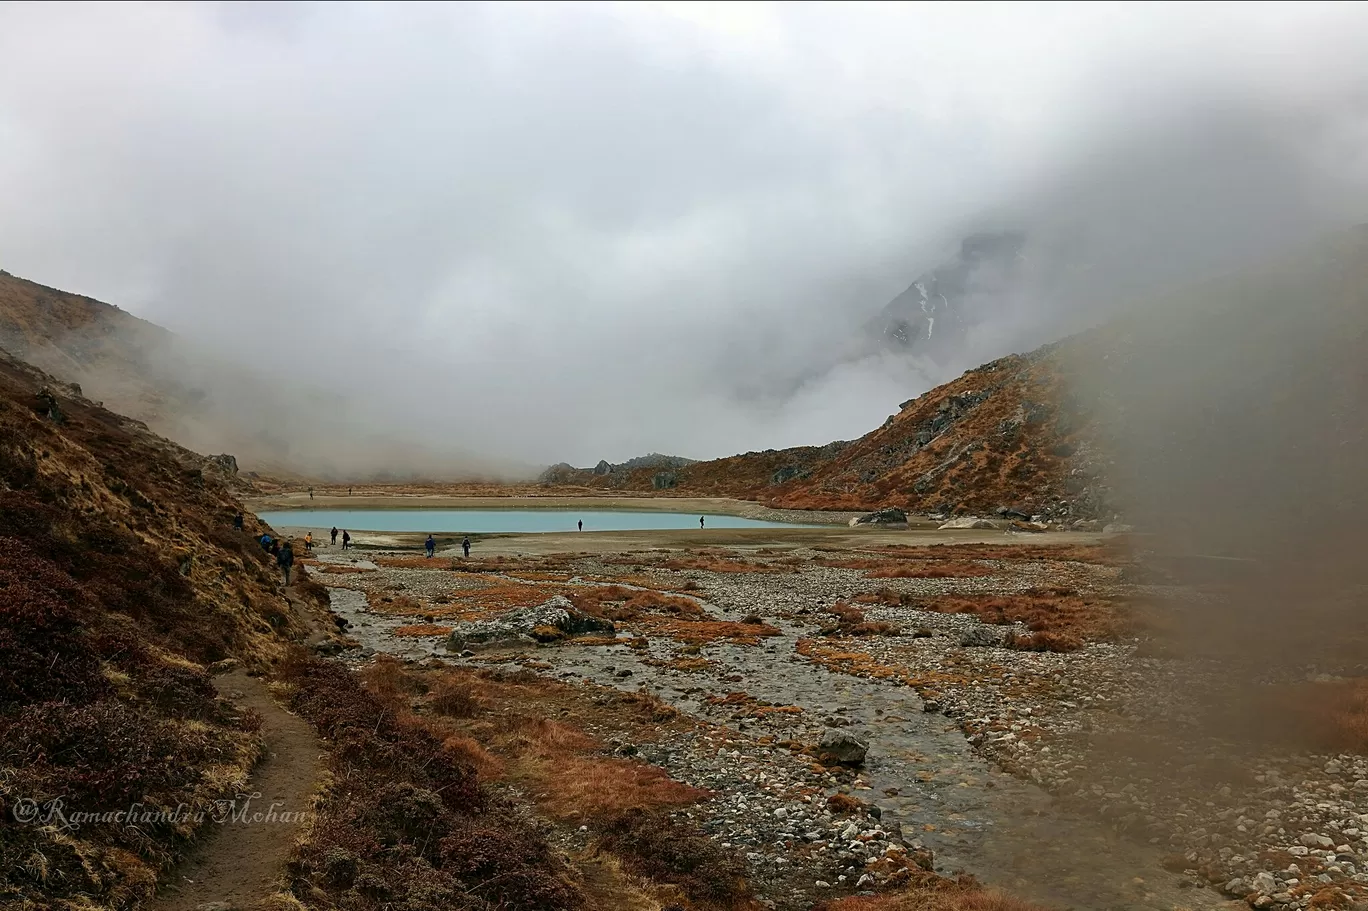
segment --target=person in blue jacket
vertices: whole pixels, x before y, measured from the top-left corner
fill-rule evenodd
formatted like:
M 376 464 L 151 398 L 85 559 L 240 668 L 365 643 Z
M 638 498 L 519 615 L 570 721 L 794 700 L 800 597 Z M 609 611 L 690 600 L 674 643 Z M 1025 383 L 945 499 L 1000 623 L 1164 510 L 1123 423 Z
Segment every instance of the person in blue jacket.
M 431 534 L 429 534 L 426 539 L 425 544 L 426 556 L 431 559 L 434 555 L 436 543 L 435 540 Z

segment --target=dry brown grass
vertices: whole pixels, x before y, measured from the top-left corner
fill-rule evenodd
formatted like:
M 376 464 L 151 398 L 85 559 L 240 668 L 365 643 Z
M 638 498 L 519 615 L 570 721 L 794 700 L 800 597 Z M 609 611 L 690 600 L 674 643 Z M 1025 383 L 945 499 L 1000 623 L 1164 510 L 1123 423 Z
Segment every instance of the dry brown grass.
M 867 620 L 863 610 L 850 604 L 841 602 L 826 608 L 826 612 L 836 617 L 836 624 L 824 627 L 821 631 L 823 635 L 862 636 L 880 635 L 891 636 L 901 635 L 901 629 L 896 625 L 888 622 Z
M 422 602 L 409 595 L 367 590 L 366 594 L 369 609 L 375 613 L 404 616 L 429 613 Z
M 915 602 L 917 608 L 943 613 L 972 614 L 986 623 L 1000 625 L 1023 623 L 1032 632 L 1051 636 L 1030 640 L 1036 643 L 1048 643 L 1052 637 L 1061 643 L 1111 640 L 1136 631 L 1135 615 L 1125 602 L 1083 594 L 1068 588 L 1037 588 L 1007 595 L 949 595 Z
M 705 556 L 683 557 L 669 559 L 660 564 L 663 569 L 674 571 L 692 570 L 719 573 L 785 573 L 798 571 L 794 567 L 745 560 L 735 556 L 703 555 Z
M 751 624 L 728 621 L 696 620 L 677 620 L 662 618 L 642 618 L 634 621 L 634 625 L 650 635 L 670 638 L 683 643 L 700 645 L 721 640 L 725 640 L 742 645 L 757 645 L 761 638 L 777 636 L 781 633 L 777 628 L 764 624 Z
M 578 587 L 567 591 L 568 596 L 578 609 L 589 614 L 616 621 L 635 620 L 647 615 L 662 615 L 674 617 L 701 617 L 706 616 L 698 602 L 690 598 L 667 594 L 654 590 L 644 590 L 615 585 L 590 587 Z
M 845 558 L 820 558 L 816 561 L 821 565 L 837 568 L 864 570 L 867 578 L 964 578 L 991 575 L 995 570 L 982 564 L 962 560 L 956 561 L 900 560 L 849 557 Z
M 611 818 L 631 810 L 647 810 L 686 806 L 707 798 L 709 794 L 672 779 L 661 768 L 639 762 L 553 751 L 546 754 L 524 755 L 516 764 L 517 774 L 532 779 L 541 790 L 533 794 L 541 808 L 554 817 L 570 822 Z
M 439 676 L 430 691 L 429 703 L 438 714 L 453 718 L 467 719 L 476 717 L 488 709 L 489 701 L 478 686 L 474 685 L 471 679 L 448 674 Z

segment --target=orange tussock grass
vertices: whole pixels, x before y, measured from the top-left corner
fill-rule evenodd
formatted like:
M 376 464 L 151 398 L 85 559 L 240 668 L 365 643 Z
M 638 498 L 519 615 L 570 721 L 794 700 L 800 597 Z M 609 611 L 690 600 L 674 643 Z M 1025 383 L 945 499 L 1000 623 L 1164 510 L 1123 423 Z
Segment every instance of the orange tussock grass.
M 661 618 L 639 618 L 631 622 L 643 631 L 651 635 L 658 635 L 688 644 L 706 644 L 713 641 L 726 640 L 742 645 L 756 645 L 761 638 L 780 635 L 779 629 L 765 624 L 751 624 L 728 621 L 693 620 L 680 620 Z
M 465 719 L 477 717 L 489 708 L 489 701 L 483 688 L 468 677 L 460 677 L 450 674 L 440 675 L 429 695 L 429 705 L 439 714 L 447 717 Z
M 444 753 L 451 756 L 474 767 L 481 778 L 492 780 L 502 778 L 506 772 L 506 764 L 474 740 L 464 736 L 453 734 L 445 739 L 442 745 Z
M 991 575 L 995 570 L 984 565 L 968 561 L 902 561 L 886 559 L 856 558 L 820 558 L 817 562 L 822 565 L 837 568 L 864 570 L 867 578 L 959 578 Z
M 860 608 L 844 603 L 837 603 L 825 610 L 837 618 L 836 626 L 822 630 L 825 635 L 865 636 L 870 635 L 899 635 L 902 631 L 894 624 L 881 621 L 868 621 L 864 613 Z
M 540 807 L 556 818 L 571 821 L 611 818 L 627 811 L 689 805 L 711 795 L 670 778 L 662 769 L 639 762 L 603 757 L 598 742 L 574 727 L 545 718 L 510 715 L 504 719 L 509 735 L 506 743 L 515 756 L 510 763 L 510 776 L 528 786 Z
M 408 615 L 424 613 L 425 609 L 422 602 L 410 596 L 402 594 L 391 594 L 383 592 L 366 591 L 367 599 L 369 609 L 376 613 L 395 615 Z
M 865 652 L 829 647 L 810 639 L 799 639 L 795 647 L 797 653 L 829 668 L 854 675 L 878 679 L 892 679 L 910 682 L 903 669 L 881 663 Z
M 566 593 L 578 609 L 587 613 L 616 621 L 637 619 L 645 615 L 664 615 L 676 617 L 701 617 L 705 615 L 698 603 L 692 599 L 651 590 L 640 590 L 614 585 L 573 588 Z
M 394 635 L 411 637 L 444 636 L 452 632 L 452 627 L 433 624 L 416 624 L 397 627 L 392 631 Z
M 318 563 L 319 568 L 318 571 L 322 573 L 339 575 L 350 574 L 359 574 L 376 572 L 378 570 L 368 567 L 360 567 L 343 564 L 327 563 Z
M 543 790 L 539 804 L 554 817 L 573 821 L 610 818 L 631 810 L 645 810 L 690 805 L 708 797 L 708 793 L 674 780 L 661 768 L 634 761 L 584 756 L 564 756 L 556 758 L 523 760 L 525 770 L 537 778 Z
M 744 560 L 733 556 L 708 556 L 669 559 L 660 564 L 663 569 L 674 571 L 694 570 L 721 573 L 783 573 L 797 571 L 791 567 Z
M 1045 633 L 1084 641 L 1113 639 L 1134 631 L 1135 626 L 1133 614 L 1125 603 L 1082 594 L 1069 588 L 1040 588 L 1007 595 L 949 595 L 917 602 L 917 608 L 943 613 L 972 614 L 987 623 L 1000 625 L 1022 622 L 1033 633 Z

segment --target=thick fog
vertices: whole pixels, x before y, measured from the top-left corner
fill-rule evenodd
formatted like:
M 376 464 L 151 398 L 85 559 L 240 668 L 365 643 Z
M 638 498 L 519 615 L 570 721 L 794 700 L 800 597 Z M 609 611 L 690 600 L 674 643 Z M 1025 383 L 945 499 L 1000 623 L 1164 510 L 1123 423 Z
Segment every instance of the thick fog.
M 348 428 L 386 442 L 383 468 L 421 450 L 425 467 L 478 454 L 518 465 L 622 459 L 654 450 L 699 458 L 860 436 L 915 394 L 978 363 L 1097 321 L 1146 291 L 1187 282 L 1368 218 L 1368 8 L 1348 5 L 766 5 L 720 4 L 337 5 L 239 3 L 187 5 L 3 5 L 0 19 L 0 269 L 117 304 L 248 370 L 256 391 L 217 396 L 250 427 L 266 397 L 280 433 L 315 434 L 293 448 L 336 448 Z M 890 355 L 864 337 L 868 322 L 919 274 L 951 257 L 967 232 L 1008 228 L 1027 234 L 1021 282 L 983 306 L 964 346 L 934 355 Z M 308 406 L 330 412 L 323 424 L 280 418 Z

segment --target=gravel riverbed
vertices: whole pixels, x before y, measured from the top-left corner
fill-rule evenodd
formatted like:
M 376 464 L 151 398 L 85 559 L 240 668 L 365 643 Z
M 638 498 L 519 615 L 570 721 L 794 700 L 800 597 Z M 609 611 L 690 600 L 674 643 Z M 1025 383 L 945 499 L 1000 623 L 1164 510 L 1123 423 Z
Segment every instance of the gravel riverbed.
M 953 593 L 1004 593 L 1054 585 L 1107 593 L 1134 593 L 1110 567 L 1071 562 L 989 561 L 992 575 L 929 579 L 870 579 L 858 570 L 819 565 L 812 551 L 788 551 L 783 572 L 660 571 L 651 560 L 637 566 L 585 557 L 572 563 L 573 580 L 631 575 L 658 579 L 676 590 L 691 582 L 706 611 L 721 621 L 757 616 L 780 631 L 752 646 L 726 640 L 689 645 L 661 635 L 634 644 L 628 622 L 614 645 L 527 645 L 465 654 L 448 651 L 444 638 L 394 636 L 394 628 L 424 620 L 423 612 L 393 617 L 370 611 L 365 593 L 399 593 L 426 606 L 455 602 L 480 581 L 468 573 L 355 564 L 372 572 L 318 579 L 353 587 L 334 590 L 334 605 L 363 649 L 488 667 L 523 667 L 560 679 L 651 693 L 702 721 L 707 734 L 624 747 L 716 797 L 683 812 L 748 861 L 761 895 L 775 908 L 806 908 L 821 897 L 879 889 L 908 865 L 933 863 L 946 874 L 964 870 L 1022 895 L 1061 906 L 1158 909 L 1216 907 L 1229 900 L 1259 908 L 1349 907 L 1368 891 L 1368 760 L 1361 756 L 1250 749 L 1211 734 L 1190 695 L 1220 691 L 1221 669 L 1195 660 L 1148 657 L 1136 641 L 1098 643 L 1067 653 L 1019 651 L 997 645 L 1004 628 L 984 626 L 976 617 L 879 604 L 863 605 L 868 619 L 897 625 L 902 635 L 824 636 L 833 603 L 886 587 L 919 599 Z M 869 757 L 860 769 L 829 768 L 814 761 L 812 746 L 831 729 L 847 731 L 870 745 Z M 366 559 L 324 551 L 325 562 Z

